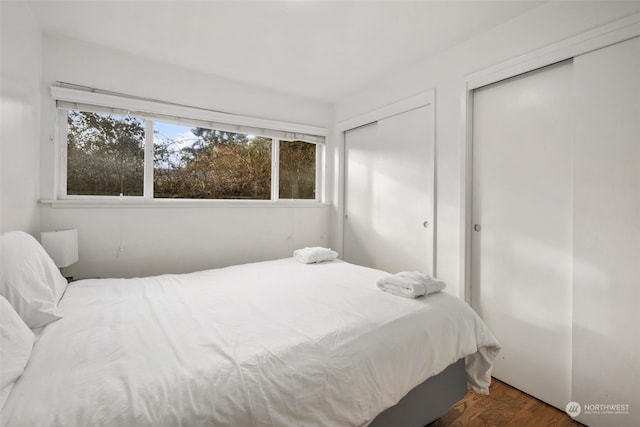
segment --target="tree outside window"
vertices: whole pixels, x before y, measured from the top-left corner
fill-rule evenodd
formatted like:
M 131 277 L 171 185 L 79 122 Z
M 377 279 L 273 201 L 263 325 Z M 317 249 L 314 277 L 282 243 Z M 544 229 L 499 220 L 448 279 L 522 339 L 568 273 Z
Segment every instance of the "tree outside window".
M 274 145 L 272 138 L 199 127 L 181 125 L 153 120 L 149 129 L 153 129 L 153 198 L 270 200 L 272 196 L 272 152 Z M 127 115 L 88 112 L 69 109 L 67 117 L 67 195 L 126 196 L 143 196 L 144 190 L 145 120 Z M 278 183 L 278 197 L 282 199 L 315 199 L 316 179 L 316 145 L 307 142 L 280 140 L 279 144 Z

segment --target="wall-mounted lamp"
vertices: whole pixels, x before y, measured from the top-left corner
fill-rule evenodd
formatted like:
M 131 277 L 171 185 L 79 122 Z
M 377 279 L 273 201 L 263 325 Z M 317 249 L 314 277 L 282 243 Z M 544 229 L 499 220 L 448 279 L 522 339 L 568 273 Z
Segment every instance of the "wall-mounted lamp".
M 41 244 L 46 251 L 50 256 L 56 265 L 60 268 L 66 267 L 78 261 L 78 238 L 77 229 L 67 229 L 48 232 L 41 232 Z

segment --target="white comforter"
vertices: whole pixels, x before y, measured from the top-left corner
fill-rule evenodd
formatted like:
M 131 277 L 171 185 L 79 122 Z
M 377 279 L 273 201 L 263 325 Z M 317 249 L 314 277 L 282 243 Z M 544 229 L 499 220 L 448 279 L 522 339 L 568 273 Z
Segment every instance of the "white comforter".
M 490 366 L 498 351 L 497 342 L 477 315 L 462 301 L 443 293 L 414 300 L 398 297 L 379 291 L 375 282 L 386 273 L 341 262 L 307 265 L 285 259 L 180 275 L 168 275 L 138 279 L 106 279 L 78 281 L 69 286 L 61 304 L 65 316 L 45 328 L 36 345 L 25 372 L 15 386 L 2 411 L 2 423 L 7 426 L 268 426 L 358 426 L 368 424 L 378 413 L 398 402 L 410 389 L 466 355 L 469 383 L 480 392 L 488 386 Z

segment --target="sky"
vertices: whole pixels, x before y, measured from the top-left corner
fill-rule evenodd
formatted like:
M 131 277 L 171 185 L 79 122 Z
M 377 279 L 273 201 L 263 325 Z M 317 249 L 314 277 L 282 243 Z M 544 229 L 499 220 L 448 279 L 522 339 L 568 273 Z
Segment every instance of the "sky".
M 179 149 L 190 145 L 198 139 L 191 131 L 195 126 L 188 126 L 169 123 L 154 121 L 154 140 L 165 139 L 170 139 L 177 142 L 177 148 Z

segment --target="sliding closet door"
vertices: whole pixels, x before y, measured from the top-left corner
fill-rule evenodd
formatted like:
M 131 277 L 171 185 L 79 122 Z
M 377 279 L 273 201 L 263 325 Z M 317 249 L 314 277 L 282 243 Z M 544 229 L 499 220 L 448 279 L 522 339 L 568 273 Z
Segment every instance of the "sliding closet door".
M 576 121 L 574 255 L 573 400 L 583 405 L 591 403 L 630 405 L 616 415 L 607 415 L 605 411 L 590 411 L 584 407 L 579 420 L 590 425 L 625 426 L 640 425 L 640 134 L 640 37 L 575 57 Z
M 492 330 L 503 346 L 493 372 L 495 377 L 563 410 L 570 400 L 571 368 L 572 200 L 572 62 L 563 62 L 475 90 L 473 101 L 473 168 L 472 295 L 472 305 Z
M 433 106 L 427 105 L 422 107 L 386 118 L 373 124 L 347 131 L 345 139 L 345 202 L 344 259 L 351 262 L 388 271 L 393 273 L 405 270 L 416 270 L 433 274 L 434 167 Z
M 345 261 L 360 265 L 374 267 L 376 266 L 376 245 L 373 233 L 374 227 L 374 219 L 372 214 L 376 203 L 372 187 L 373 177 L 379 143 L 377 123 L 372 123 L 349 131 L 345 134 L 345 211 L 343 249 L 342 257 Z
M 377 235 L 377 268 L 395 273 L 400 271 L 417 270 L 433 274 L 433 217 L 434 157 L 433 126 L 431 120 L 433 107 L 428 105 L 378 121 L 378 132 L 381 143 L 378 148 L 373 186 L 376 196 L 376 223 L 375 231 Z

